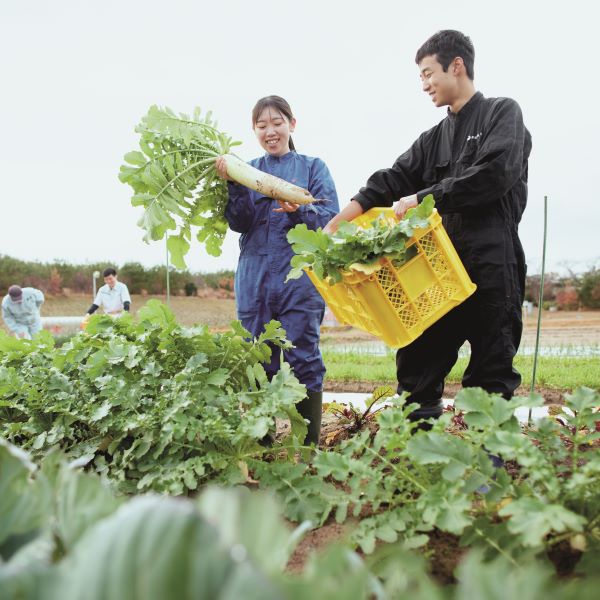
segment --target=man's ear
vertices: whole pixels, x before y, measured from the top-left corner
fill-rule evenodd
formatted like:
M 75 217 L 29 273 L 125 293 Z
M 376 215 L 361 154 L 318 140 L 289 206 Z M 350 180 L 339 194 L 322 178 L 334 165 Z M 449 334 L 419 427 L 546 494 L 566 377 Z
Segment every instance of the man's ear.
M 456 57 L 453 61 L 453 74 L 457 76 L 461 74 L 462 73 L 466 73 L 466 70 L 463 59 L 460 57 Z

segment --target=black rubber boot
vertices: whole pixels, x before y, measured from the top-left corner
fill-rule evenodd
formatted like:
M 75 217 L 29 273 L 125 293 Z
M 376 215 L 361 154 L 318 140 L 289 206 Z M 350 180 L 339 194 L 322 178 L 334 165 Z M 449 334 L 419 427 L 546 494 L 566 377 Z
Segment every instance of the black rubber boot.
M 274 445 L 275 441 L 275 435 L 271 432 L 269 432 L 258 441 L 259 445 L 266 448 L 270 448 Z
M 413 433 L 419 430 L 428 431 L 432 430 L 432 424 L 425 421 L 432 418 L 436 419 L 440 417 L 443 412 L 443 405 L 441 399 L 437 402 L 426 406 L 422 406 L 410 413 L 408 417 L 410 421 L 417 422 L 418 426 L 413 432 Z M 410 396 L 407 402 L 410 403 Z
M 301 416 L 309 421 L 307 434 L 303 444 L 307 446 L 313 444 L 318 445 L 320 436 L 322 413 L 322 403 L 323 395 L 322 391 L 317 392 L 313 391 L 307 391 L 307 397 L 297 404 L 296 407 Z

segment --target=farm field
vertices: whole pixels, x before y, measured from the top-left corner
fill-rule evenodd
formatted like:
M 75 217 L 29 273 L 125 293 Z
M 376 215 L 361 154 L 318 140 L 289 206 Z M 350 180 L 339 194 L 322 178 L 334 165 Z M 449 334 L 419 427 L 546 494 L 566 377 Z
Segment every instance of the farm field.
M 583 311 L 561 312 L 544 311 L 542 317 L 540 342 L 542 346 L 573 346 L 577 345 L 590 346 L 600 345 L 600 311 Z M 354 342 L 378 341 L 373 336 L 353 328 L 326 328 L 322 334 L 322 341 L 328 344 L 350 344 Z M 521 347 L 531 347 L 535 345 L 537 321 L 537 310 L 530 315 L 525 317 L 523 321 L 524 326 Z
M 141 552 L 174 561 L 151 573 L 164 585 L 182 585 L 169 578 L 180 556 L 195 556 L 185 545 L 190 537 L 166 533 L 186 530 L 206 537 L 206 548 L 228 548 L 210 574 L 233 582 L 235 568 L 257 579 L 281 592 L 252 597 L 312 599 L 316 589 L 338 589 L 340 578 L 349 584 L 339 599 L 476 597 L 488 600 L 487 583 L 513 577 L 538 582 L 545 592 L 537 595 L 527 587 L 513 595 L 525 599 L 576 597 L 595 586 L 600 548 L 598 505 L 600 477 L 600 394 L 584 387 L 571 393 L 540 422 L 523 428 L 512 414 L 517 407 L 540 407 L 543 399 L 504 400 L 474 389 L 458 393 L 453 406 L 430 428 L 417 428 L 410 422 L 411 400 L 376 389 L 367 412 L 333 404 L 327 405 L 319 450 L 302 445 L 306 429 L 294 406 L 306 393 L 286 365 L 269 381 L 261 365 L 272 346 L 285 346 L 284 332 L 272 321 L 258 340 L 247 341 L 240 330 L 213 323 L 213 330 L 179 328 L 175 315 L 161 303 L 147 301 L 139 321 L 92 318 L 86 335 L 76 336 L 55 347 L 48 336 L 29 342 L 0 336 L 0 489 L 11 512 L 0 528 L 0 575 L 18 598 L 51 578 L 57 597 L 80 597 L 86 586 L 101 598 L 110 576 L 104 574 L 109 567 L 119 581 L 138 580 L 148 564 L 134 560 Z M 16 571 L 18 561 L 39 546 L 41 558 Z M 131 557 L 131 562 L 104 561 L 113 554 Z M 453 596 L 438 595 L 438 586 L 450 586 Z M 264 443 L 268 432 L 276 433 L 273 443 Z M 160 553 L 162 541 L 175 552 Z M 196 308 L 192 299 L 185 299 L 185 309 Z M 348 340 L 351 330 L 335 330 Z
M 171 296 L 170 305 L 179 323 L 188 326 L 198 323 L 208 324 L 212 328 L 218 328 L 227 327 L 231 321 L 236 318 L 235 300 L 231 298 L 211 297 L 205 298 L 199 297 Z M 68 297 L 58 297 L 47 296 L 46 301 L 42 308 L 41 316 L 64 316 L 83 315 L 92 303 L 91 295 L 72 295 Z M 151 299 L 158 299 L 163 303 L 167 301 L 165 296 L 142 295 L 132 295 L 132 309 L 135 313 Z
M 541 339 L 541 346 L 600 346 L 600 311 L 586 311 L 558 312 L 544 311 L 542 316 Z M 188 326 L 198 323 L 208 324 L 212 328 L 227 327 L 232 319 L 236 318 L 235 302 L 234 298 L 171 296 L 170 305 L 179 323 Z M 42 310 L 42 316 L 60 316 L 83 315 L 91 303 L 91 297 L 82 295 L 72 295 L 68 297 L 54 297 L 48 296 Z M 322 340 L 326 345 L 347 344 L 358 342 L 377 342 L 376 338 L 355 328 L 343 327 L 337 328 L 323 327 Z M 522 342 L 522 347 L 533 347 L 535 343 L 537 320 L 537 313 L 524 317 L 524 328 Z M 166 300 L 164 296 L 148 296 L 132 295 L 133 310 L 137 311 L 151 299 Z
M 598 388 L 600 373 L 593 363 L 600 348 L 600 311 L 562 312 L 545 311 L 542 316 L 540 347 L 544 360 L 540 362 L 536 379 L 537 389 L 550 402 L 562 401 L 562 390 L 572 390 L 580 384 Z M 381 342 L 371 335 L 354 328 L 345 326 L 339 327 L 323 326 L 321 341 L 328 372 L 325 384 L 326 391 L 345 392 L 369 392 L 379 384 L 392 385 L 395 377 L 393 353 Z M 236 317 L 235 300 L 230 297 L 202 297 L 171 296 L 170 306 L 179 323 L 188 326 L 199 323 L 208 324 L 212 331 L 224 330 Z M 523 377 L 523 384 L 516 393 L 526 396 L 529 392 L 533 360 L 532 355 L 536 337 L 537 315 L 535 311 L 524 319 L 524 328 L 520 352 L 515 365 Z M 42 311 L 43 316 L 83 315 L 91 302 L 88 296 L 72 295 L 68 297 L 48 297 Z M 444 395 L 452 398 L 461 389 L 460 380 L 468 358 L 462 357 L 448 378 Z M 165 303 L 165 296 L 135 295 L 131 299 L 135 313 L 153 298 Z M 580 381 L 578 373 L 584 374 Z M 584 360 L 574 359 L 573 355 Z M 222 292 L 213 292 L 216 296 Z

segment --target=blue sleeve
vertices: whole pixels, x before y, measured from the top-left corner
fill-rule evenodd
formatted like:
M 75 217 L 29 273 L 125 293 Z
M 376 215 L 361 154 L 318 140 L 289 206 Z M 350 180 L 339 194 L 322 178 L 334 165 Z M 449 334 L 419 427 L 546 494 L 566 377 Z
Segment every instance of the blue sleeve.
M 37 307 L 40 308 L 43 303 L 44 303 L 45 299 L 43 292 L 39 290 L 35 289 L 34 292 L 35 299 Z
M 301 205 L 296 212 L 286 213 L 294 224 L 305 223 L 309 229 L 315 230 L 320 227 L 324 227 L 339 211 L 338 199 L 335 185 L 328 168 L 324 162 L 320 159 L 315 159 L 312 163 L 310 167 L 309 191 L 314 198 L 322 201 L 307 205 Z
M 228 182 L 228 189 L 229 199 L 225 209 L 225 217 L 229 225 L 230 229 L 239 233 L 247 233 L 251 227 L 254 220 L 255 207 L 251 200 L 249 189 L 244 186 L 233 182 Z
M 23 326 L 18 323 L 8 308 L 2 303 L 2 316 L 5 324 L 11 332 L 16 333 L 23 329 Z

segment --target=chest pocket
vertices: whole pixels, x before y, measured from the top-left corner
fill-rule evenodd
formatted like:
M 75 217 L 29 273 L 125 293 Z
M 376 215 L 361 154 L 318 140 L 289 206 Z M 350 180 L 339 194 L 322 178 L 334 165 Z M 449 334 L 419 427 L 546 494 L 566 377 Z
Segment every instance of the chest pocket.
M 459 157 L 457 161 L 460 164 L 464 166 L 469 166 L 473 164 L 476 160 L 480 146 L 480 142 L 482 134 L 477 135 L 479 136 L 473 137 L 469 137 L 465 143 Z

